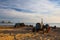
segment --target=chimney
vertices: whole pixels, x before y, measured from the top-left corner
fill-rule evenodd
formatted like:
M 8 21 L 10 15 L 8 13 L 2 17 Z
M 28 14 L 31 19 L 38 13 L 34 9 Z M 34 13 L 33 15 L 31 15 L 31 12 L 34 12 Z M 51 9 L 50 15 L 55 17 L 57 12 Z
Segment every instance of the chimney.
M 43 26 L 43 18 L 41 18 L 41 30 Z

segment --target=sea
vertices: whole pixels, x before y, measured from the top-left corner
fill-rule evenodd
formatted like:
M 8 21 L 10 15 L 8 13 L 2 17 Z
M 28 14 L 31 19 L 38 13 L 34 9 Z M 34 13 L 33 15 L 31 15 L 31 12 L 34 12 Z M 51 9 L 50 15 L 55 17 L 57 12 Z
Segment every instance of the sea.
M 60 27 L 60 23 L 44 23 L 44 26 L 46 24 L 50 24 L 48 25 L 54 27 L 55 26 Z M 8 25 L 6 26 L 13 25 L 14 27 L 15 23 L 0 23 L 1 26 L 5 26 Z M 31 25 L 35 26 L 37 24 L 35 23 L 23 23 L 26 25 Z
M 46 24 L 50 24 L 48 25 L 54 27 L 55 26 L 60 27 L 60 23 L 44 23 L 44 26 Z M 28 23 L 26 24 L 36 26 L 36 23 Z

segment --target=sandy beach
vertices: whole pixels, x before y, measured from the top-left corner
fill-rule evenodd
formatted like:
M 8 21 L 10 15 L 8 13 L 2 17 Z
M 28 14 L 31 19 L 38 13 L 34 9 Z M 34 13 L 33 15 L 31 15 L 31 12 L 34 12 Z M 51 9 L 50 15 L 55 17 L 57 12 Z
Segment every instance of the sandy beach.
M 60 28 L 52 29 L 48 32 L 50 33 L 46 33 L 42 34 L 39 30 L 39 32 L 32 32 L 32 27 L 25 27 L 15 28 L 11 27 L 13 28 L 6 27 L 8 28 L 0 28 L 0 40 L 60 40 Z

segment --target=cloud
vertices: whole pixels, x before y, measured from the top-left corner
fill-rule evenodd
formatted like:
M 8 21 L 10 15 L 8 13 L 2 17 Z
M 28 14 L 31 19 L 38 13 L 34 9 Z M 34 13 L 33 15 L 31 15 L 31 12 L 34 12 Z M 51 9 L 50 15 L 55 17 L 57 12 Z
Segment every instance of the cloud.
M 26 9 L 35 11 L 40 13 L 43 12 L 49 12 L 51 8 L 52 9 L 54 6 L 47 0 L 5 0 L 7 1 L 1 0 L 0 5 L 1 6 L 6 6 L 4 7 L 8 6 L 6 7 L 10 8 L 14 7 L 13 8 Z
M 19 8 L 9 7 L 0 6 L 1 9 L 10 9 L 15 10 L 21 12 L 33 13 L 34 13 L 34 11 L 26 9 Z
M 52 22 L 56 22 L 56 23 L 60 22 L 60 18 L 59 20 L 60 14 L 60 10 L 59 12 L 60 8 L 59 5 L 56 5 L 60 2 L 58 2 L 59 0 L 56 2 L 55 0 L 51 1 L 53 0 L 0 0 L 0 17 L 1 21 L 2 19 L 6 20 L 4 19 L 9 20 L 10 20 L 18 22 L 18 21 L 21 22 L 33 22 L 31 23 L 36 22 L 40 22 L 41 18 L 43 18 L 45 23 L 48 22 L 48 23 Z

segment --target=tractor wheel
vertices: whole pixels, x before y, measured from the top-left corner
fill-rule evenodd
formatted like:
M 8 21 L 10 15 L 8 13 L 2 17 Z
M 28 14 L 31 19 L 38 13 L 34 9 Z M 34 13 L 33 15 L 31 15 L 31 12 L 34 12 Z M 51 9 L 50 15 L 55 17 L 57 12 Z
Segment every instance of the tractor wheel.
M 32 30 L 32 32 L 35 32 L 36 31 L 34 27 Z
M 44 29 L 42 29 L 43 35 L 44 33 Z

